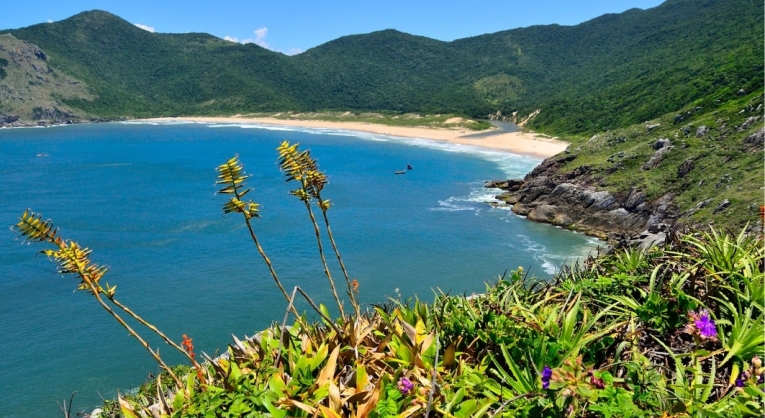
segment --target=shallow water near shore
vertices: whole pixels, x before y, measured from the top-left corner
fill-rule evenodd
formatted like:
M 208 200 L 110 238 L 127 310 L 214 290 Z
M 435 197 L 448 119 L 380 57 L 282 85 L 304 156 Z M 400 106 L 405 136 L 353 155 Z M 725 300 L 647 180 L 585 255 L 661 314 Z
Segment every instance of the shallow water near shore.
M 286 305 L 251 242 L 240 217 L 220 213 L 224 197 L 215 195 L 215 168 L 238 153 L 255 189 L 249 196 L 262 205 L 262 219 L 254 221 L 257 234 L 287 288 L 300 284 L 316 301 L 333 305 L 304 206 L 288 193 L 293 184 L 284 182 L 277 168 L 275 147 L 285 138 L 310 150 L 331 181 L 322 193 L 334 203 L 329 215 L 335 237 L 351 277 L 360 281 L 361 300 L 367 304 L 384 302 L 388 297 L 416 297 L 431 302 L 437 289 L 454 294 L 478 293 L 505 271 L 522 266 L 538 277 L 546 277 L 567 260 L 586 255 L 598 242 L 578 234 L 527 220 L 487 204 L 497 191 L 482 188 L 485 180 L 521 177 L 541 160 L 462 145 L 337 130 L 269 127 L 253 125 L 115 123 L 47 128 L 0 130 L 0 225 L 12 226 L 27 207 L 54 221 L 62 235 L 92 249 L 94 262 L 111 267 L 103 282 L 118 286 L 116 297 L 178 341 L 183 333 L 193 338 L 196 350 L 211 353 L 224 348 L 232 335 L 251 335 L 282 316 Z M 75 291 L 77 279 L 57 274 L 55 265 L 38 253 L 45 245 L 21 245 L 8 230 L 0 236 L 0 348 L 0 402 L 3 417 L 46 417 L 60 414 L 57 404 L 77 390 L 72 411 L 89 410 L 99 404 L 99 397 L 114 398 L 116 389 L 136 388 L 156 367 L 148 354 L 86 294 Z M 180 356 L 150 337 L 168 363 L 182 362 Z M 327 243 L 328 257 L 335 279 L 342 282 L 342 275 Z M 409 164 L 414 167 L 404 175 L 393 175 Z

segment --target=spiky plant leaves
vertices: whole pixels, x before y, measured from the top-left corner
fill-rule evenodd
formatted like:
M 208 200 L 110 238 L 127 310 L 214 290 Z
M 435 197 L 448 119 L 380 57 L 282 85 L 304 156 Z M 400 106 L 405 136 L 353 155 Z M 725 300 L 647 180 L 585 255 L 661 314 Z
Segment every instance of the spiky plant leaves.
M 22 215 L 19 222 L 15 226 L 20 233 L 20 237 L 22 237 L 27 241 L 36 241 L 53 243 L 57 245 L 61 242 L 61 238 L 57 236 L 58 229 L 53 227 L 52 221 L 43 221 L 42 216 L 27 209 Z
M 92 262 L 89 257 L 92 251 L 71 240 L 66 241 L 58 235 L 58 229 L 54 227 L 52 221 L 43 221 L 42 216 L 27 209 L 22 215 L 19 222 L 15 226 L 25 241 L 46 242 L 55 245 L 58 249 L 47 249 L 40 252 L 55 260 L 59 267 L 59 274 L 77 274 L 82 279 L 77 289 L 95 292 L 103 290 L 98 283 L 107 271 L 107 267 L 98 265 Z
M 341 416 L 331 409 L 321 405 L 319 407 L 322 413 L 322 417 L 327 418 L 341 418 Z
M 244 182 L 249 177 L 244 172 L 244 168 L 240 163 L 237 154 L 225 163 L 216 168 L 219 174 L 216 184 L 222 184 L 231 185 L 238 189 L 240 184 Z
M 286 140 L 276 149 L 279 153 L 279 166 L 284 175 L 287 182 L 292 181 L 297 181 L 301 183 L 301 188 L 306 194 L 291 192 L 302 200 L 308 200 L 308 196 L 321 200 L 319 195 L 324 186 L 328 183 L 326 174 L 319 170 L 317 161 L 310 154 L 310 150 L 299 152 L 299 144 L 291 144 Z
M 319 387 L 331 382 L 333 379 L 335 374 L 339 352 L 340 347 L 336 346 L 331 353 L 327 362 L 325 366 L 320 372 L 315 382 L 315 384 Z
M 304 165 L 304 159 L 301 159 L 298 149 L 299 144 L 291 144 L 285 140 L 277 147 L 279 163 L 279 169 L 283 172 L 287 182 L 294 180 L 301 181 L 306 168 Z
M 118 401 L 122 414 L 127 418 L 139 418 L 134 407 L 131 403 L 124 399 L 118 394 Z
M 251 201 L 245 202 L 233 196 L 229 201 L 223 205 L 222 210 L 225 214 L 234 212 L 244 214 L 248 219 L 251 218 L 260 217 L 259 210 L 260 205 Z
M 294 196 L 298 197 L 300 201 L 307 201 L 311 199 L 310 195 L 303 189 L 296 189 L 298 190 L 290 191 L 289 193 Z
M 59 273 L 66 274 L 76 274 L 81 275 L 83 281 L 79 286 L 79 290 L 91 290 L 90 285 L 86 282 L 90 281 L 97 287 L 100 280 L 107 271 L 107 267 L 92 263 L 89 257 L 92 251 L 90 249 L 82 247 L 74 241 L 62 241 L 58 250 L 44 250 L 43 253 L 52 258 L 59 264 Z
M 222 210 L 224 214 L 235 212 L 243 214 L 248 219 L 259 217 L 259 204 L 249 201 L 243 201 L 242 198 L 253 189 L 251 188 L 246 188 L 245 180 L 250 177 L 245 173 L 243 165 L 239 161 L 238 156 L 235 156 L 215 169 L 219 173 L 215 184 L 224 186 L 216 192 L 219 194 L 232 194 L 234 195 L 228 202 L 223 205 Z

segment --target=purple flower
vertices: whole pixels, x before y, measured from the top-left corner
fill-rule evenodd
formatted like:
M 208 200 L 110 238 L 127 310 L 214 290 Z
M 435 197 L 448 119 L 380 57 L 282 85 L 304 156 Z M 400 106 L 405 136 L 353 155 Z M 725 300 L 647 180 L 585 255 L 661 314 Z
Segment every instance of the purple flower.
M 548 389 L 552 375 L 552 369 L 551 369 L 546 365 L 545 365 L 541 374 L 542 386 L 543 389 Z
M 698 336 L 703 339 L 708 339 L 712 340 L 716 339 L 717 332 L 714 320 L 711 319 L 709 313 L 706 309 L 702 309 L 698 313 L 691 310 L 688 314 L 691 321 L 686 328 L 686 332 Z
M 590 379 L 590 383 L 595 387 L 598 389 L 604 389 L 605 387 L 605 383 L 603 379 L 597 378 L 597 377 L 593 375 Z
M 715 322 L 709 317 L 709 313 L 705 310 L 700 312 L 699 317 L 695 322 L 695 326 L 697 327 L 702 338 L 714 339 L 717 335 L 717 331 L 715 326 Z
M 735 386 L 739 388 L 743 388 L 744 386 L 744 381 L 740 375 L 735 381 Z
M 403 377 L 398 380 L 398 388 L 402 393 L 402 394 L 406 395 L 412 390 L 414 386 L 412 382 L 407 378 Z

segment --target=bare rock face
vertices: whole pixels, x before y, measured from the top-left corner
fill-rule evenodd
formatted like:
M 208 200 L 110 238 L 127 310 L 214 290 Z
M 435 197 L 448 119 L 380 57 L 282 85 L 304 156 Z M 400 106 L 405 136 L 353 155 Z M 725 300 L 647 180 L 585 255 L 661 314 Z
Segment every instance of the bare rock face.
M 511 179 L 507 180 L 500 180 L 486 181 L 484 188 L 497 188 L 506 190 L 510 191 L 514 191 L 518 189 L 525 182 L 521 179 Z
M 506 187 L 500 187 L 506 192 L 496 197 L 512 205 L 513 213 L 526 216 L 529 220 L 548 223 L 579 231 L 607 240 L 613 244 L 626 241 L 657 225 L 672 224 L 679 214 L 677 208 L 672 202 L 675 196 L 669 193 L 653 201 L 648 201 L 644 193 L 636 188 L 631 189 L 627 195 L 616 196 L 605 190 L 598 189 L 592 176 L 591 170 L 575 169 L 567 173 L 559 173 L 558 169 L 563 162 L 575 160 L 575 155 L 549 158 L 527 175 L 521 184 L 518 179 L 508 182 Z M 504 181 L 488 182 L 487 186 L 505 186 Z M 662 146 L 659 150 L 667 150 L 672 147 Z M 649 233 L 651 242 L 657 238 Z
M 757 117 L 748 117 L 737 129 L 738 132 L 743 132 L 748 129 L 757 121 Z
M 695 165 L 693 159 L 692 158 L 686 160 L 678 166 L 677 173 L 678 178 L 682 178 L 686 175 L 691 171 L 692 171 Z
M 697 138 L 701 138 L 705 137 L 709 130 L 708 127 L 704 126 L 701 126 L 697 128 L 696 135 Z
M 11 114 L 0 114 L 0 127 L 4 127 L 17 126 L 17 125 L 19 118 L 17 115 Z
M 726 199 L 718 205 L 714 210 L 713 213 L 715 214 L 719 212 L 723 211 L 728 208 L 731 204 L 732 203 L 728 200 Z
M 67 100 L 77 99 L 82 100 L 93 100 L 94 97 L 84 83 L 69 76 L 60 70 L 52 67 L 48 55 L 36 45 L 16 38 L 10 34 L 0 34 L 0 61 L 9 63 L 4 68 L 4 75 L 0 84 L 0 104 L 2 108 L 0 115 L 0 126 L 31 126 L 82 122 L 82 116 L 77 114 L 78 111 L 66 104 Z
M 765 143 L 765 128 L 763 128 L 750 135 L 745 138 L 744 143 L 745 147 L 750 151 L 754 151 L 757 152 L 762 151 L 763 146 Z
M 652 147 L 654 150 L 658 150 L 663 148 L 668 147 L 671 145 L 671 141 L 669 139 L 665 138 L 660 138 L 654 143 Z
M 642 170 L 647 171 L 657 167 L 663 159 L 664 157 L 672 148 L 671 146 L 664 146 L 656 150 L 648 161 L 642 166 Z

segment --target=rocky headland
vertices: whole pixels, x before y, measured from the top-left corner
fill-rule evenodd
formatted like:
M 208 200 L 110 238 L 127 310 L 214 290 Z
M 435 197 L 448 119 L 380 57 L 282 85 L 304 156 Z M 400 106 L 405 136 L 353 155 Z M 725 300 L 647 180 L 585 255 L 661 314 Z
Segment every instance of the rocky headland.
M 635 188 L 624 194 L 614 194 L 598 188 L 589 166 L 582 166 L 570 172 L 562 173 L 557 170 L 561 165 L 576 158 L 574 154 L 565 153 L 547 159 L 522 179 L 496 180 L 487 182 L 485 187 L 504 190 L 496 198 L 503 204 L 512 205 L 512 211 L 533 221 L 548 223 L 600 238 L 617 247 L 632 244 L 647 246 L 664 239 L 664 233 L 678 218 L 680 209 L 673 203 L 674 193 L 668 193 L 654 200 L 647 200 L 644 194 Z

